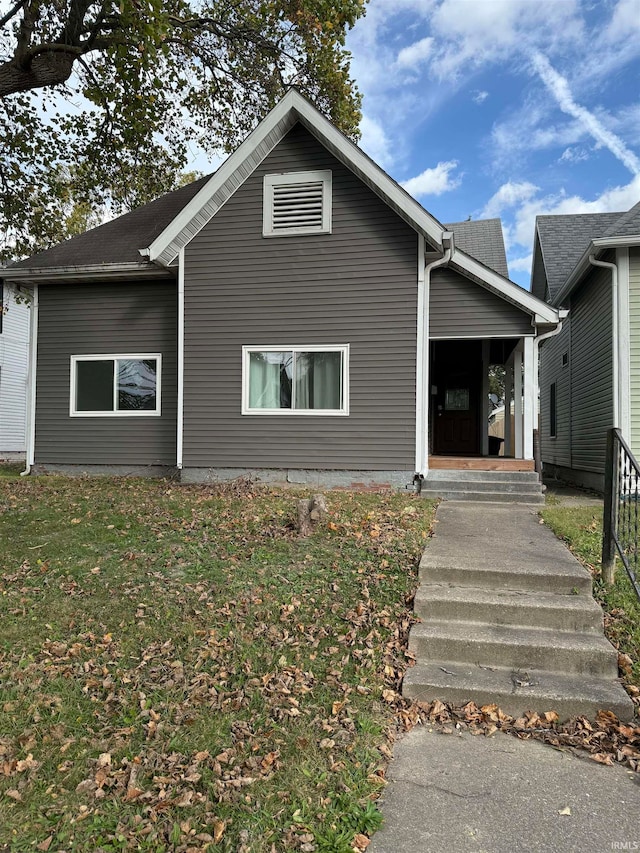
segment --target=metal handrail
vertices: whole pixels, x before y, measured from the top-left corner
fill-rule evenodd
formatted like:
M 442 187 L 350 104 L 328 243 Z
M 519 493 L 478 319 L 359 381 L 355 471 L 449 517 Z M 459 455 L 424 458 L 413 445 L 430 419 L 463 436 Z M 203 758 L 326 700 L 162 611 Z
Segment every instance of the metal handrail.
M 620 558 L 638 598 L 640 599 L 640 582 L 638 577 L 640 515 L 640 466 L 618 428 L 608 430 L 605 476 L 602 559 L 602 571 L 603 579 L 606 584 L 613 584 L 616 553 Z

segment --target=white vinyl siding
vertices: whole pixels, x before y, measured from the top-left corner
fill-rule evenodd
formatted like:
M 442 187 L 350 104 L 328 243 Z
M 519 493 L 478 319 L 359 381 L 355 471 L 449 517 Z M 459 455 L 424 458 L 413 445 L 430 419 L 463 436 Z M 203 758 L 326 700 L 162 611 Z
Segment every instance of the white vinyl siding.
M 291 236 L 305 234 L 326 234 L 331 232 L 332 175 L 330 170 L 265 175 L 263 186 L 263 235 L 268 237 L 279 236 Z
M 2 318 L 2 324 L 0 332 L 0 453 L 24 453 L 25 449 L 26 404 L 28 359 L 29 319 L 30 313 L 26 304 L 16 302 L 10 287 L 5 283 L 3 290 L 3 303 L 6 310 Z

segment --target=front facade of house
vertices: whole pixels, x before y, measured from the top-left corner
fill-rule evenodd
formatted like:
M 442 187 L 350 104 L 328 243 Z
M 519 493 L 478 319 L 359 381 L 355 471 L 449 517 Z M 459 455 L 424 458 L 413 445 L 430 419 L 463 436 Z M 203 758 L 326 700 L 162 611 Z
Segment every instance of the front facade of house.
M 24 459 L 26 444 L 27 359 L 28 349 L 29 313 L 27 305 L 24 301 L 16 300 L 16 294 L 12 288 L 0 282 L 0 460 Z
M 37 367 L 30 408 L 30 462 L 41 469 L 128 470 L 180 468 L 184 480 L 220 479 L 258 471 L 263 478 L 404 484 L 427 472 L 432 456 L 487 456 L 489 365 L 505 365 L 515 407 L 515 431 L 504 454 L 526 461 L 533 459 L 536 336 L 558 326 L 558 313 L 507 280 L 503 245 L 494 221 L 441 226 L 295 91 L 291 91 L 215 175 L 5 271 L 35 292 L 33 359 Z
M 540 432 L 542 459 L 546 473 L 598 490 L 603 490 L 607 431 L 614 426 L 619 428 L 636 457 L 640 454 L 640 210 L 640 205 L 625 213 L 538 217 L 532 279 L 534 292 L 555 306 L 570 309 L 560 334 L 543 343 L 540 349 Z

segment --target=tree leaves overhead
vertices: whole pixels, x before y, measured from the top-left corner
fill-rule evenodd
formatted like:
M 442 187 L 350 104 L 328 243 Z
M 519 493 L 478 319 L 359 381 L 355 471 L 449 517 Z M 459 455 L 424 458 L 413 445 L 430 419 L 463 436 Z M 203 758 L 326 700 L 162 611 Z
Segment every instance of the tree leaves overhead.
M 209 153 L 230 152 L 250 131 L 291 85 L 295 85 L 347 134 L 356 136 L 361 101 L 349 76 L 349 54 L 344 48 L 346 30 L 364 13 L 364 0 L 192 0 L 132 0 L 93 2 L 88 0 L 16 1 L 0 21 L 0 138 L 3 154 L 0 164 L 0 223 L 5 241 L 4 258 L 24 256 L 56 242 L 67 233 L 64 223 L 78 205 L 92 209 L 107 203 L 115 213 L 148 201 L 174 186 L 180 169 L 187 163 L 190 145 L 197 145 Z

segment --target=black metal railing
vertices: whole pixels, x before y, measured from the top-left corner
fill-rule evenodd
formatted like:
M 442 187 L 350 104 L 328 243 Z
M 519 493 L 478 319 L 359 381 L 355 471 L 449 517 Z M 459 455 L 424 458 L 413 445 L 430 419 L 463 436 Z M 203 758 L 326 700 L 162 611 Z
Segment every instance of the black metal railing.
M 604 583 L 613 584 L 616 554 L 620 557 L 631 583 L 640 600 L 640 582 L 638 576 L 640 518 L 640 466 L 622 436 L 619 429 L 610 429 L 607 436 L 607 450 L 605 479 L 602 561 L 602 574 Z

